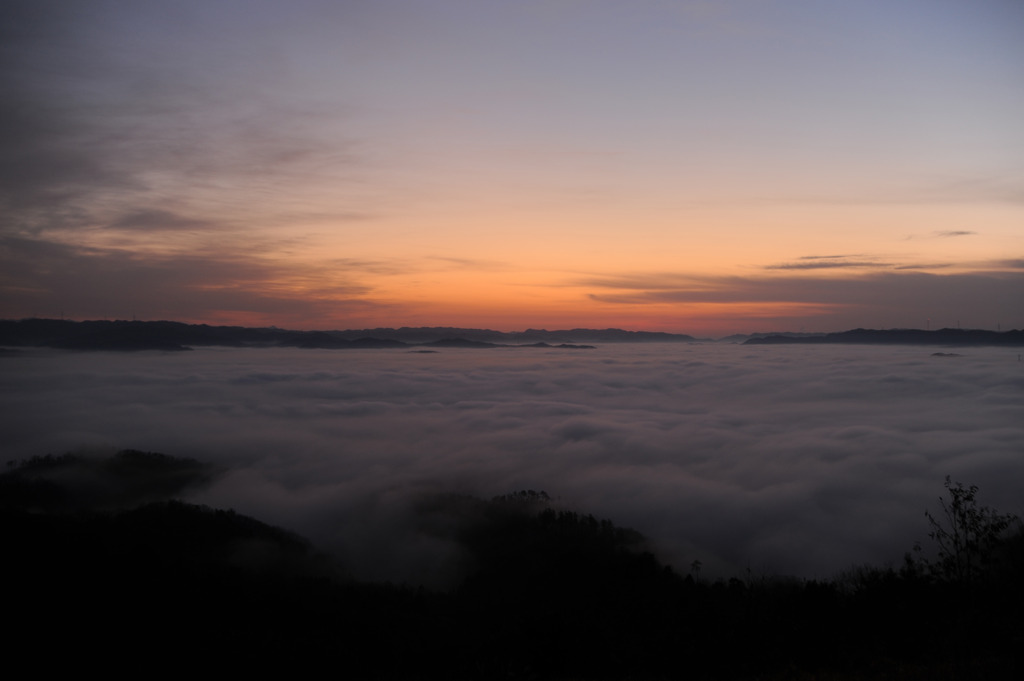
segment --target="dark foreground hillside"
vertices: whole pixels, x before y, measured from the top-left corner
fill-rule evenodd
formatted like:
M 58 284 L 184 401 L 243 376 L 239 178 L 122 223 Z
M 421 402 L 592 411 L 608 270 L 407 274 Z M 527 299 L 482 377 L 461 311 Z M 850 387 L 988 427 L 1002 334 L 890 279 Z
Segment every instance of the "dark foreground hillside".
M 220 672 L 281 671 L 362 679 L 1019 679 L 1024 641 L 1021 536 L 1002 540 L 968 573 L 956 579 L 948 564 L 909 562 L 900 569 L 862 568 L 829 582 L 773 578 L 708 582 L 679 574 L 645 552 L 641 534 L 585 514 L 552 508 L 543 492 L 522 492 L 486 501 L 464 496 L 439 497 L 425 504 L 424 513 L 444 517 L 475 560 L 475 571 L 450 593 L 396 585 L 357 583 L 300 537 L 233 512 L 185 504 L 170 499 L 218 472 L 198 462 L 129 450 L 102 461 L 73 456 L 46 457 L 10 466 L 0 478 L 0 529 L 6 629 L 5 659 L 12 671 L 28 661 L 35 672 L 102 669 L 115 675 L 141 676 L 163 671 Z

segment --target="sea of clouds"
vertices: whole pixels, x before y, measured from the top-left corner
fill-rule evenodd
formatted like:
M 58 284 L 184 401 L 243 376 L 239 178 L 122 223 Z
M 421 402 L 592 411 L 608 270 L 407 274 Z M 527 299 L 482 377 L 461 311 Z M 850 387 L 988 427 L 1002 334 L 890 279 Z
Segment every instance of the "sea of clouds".
M 748 346 L 729 344 L 608 344 L 592 350 L 502 348 L 425 353 L 400 350 L 199 349 L 180 353 L 76 353 L 33 351 L 0 358 L 0 408 L 7 461 L 50 453 L 133 448 L 214 462 L 226 469 L 212 484 L 191 494 L 188 500 L 238 511 L 295 531 L 336 554 L 357 577 L 444 585 L 458 578 L 465 559 L 436 502 L 451 493 L 488 497 L 522 489 L 546 490 L 558 504 L 642 531 L 654 552 L 684 572 L 698 559 L 706 576 L 781 574 L 826 578 L 857 564 L 897 564 L 917 540 L 928 546 L 926 508 L 937 511 L 944 476 L 980 486 L 980 502 L 1024 517 L 1024 366 L 1017 349 L 973 348 L 957 350 L 958 356 L 936 356 L 934 347 Z

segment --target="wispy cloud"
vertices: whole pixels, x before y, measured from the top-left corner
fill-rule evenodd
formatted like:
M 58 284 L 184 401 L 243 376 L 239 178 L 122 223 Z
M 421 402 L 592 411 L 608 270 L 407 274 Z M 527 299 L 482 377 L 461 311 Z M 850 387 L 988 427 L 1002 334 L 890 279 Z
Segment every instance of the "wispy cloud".
M 286 82 L 271 58 L 247 47 L 236 35 L 226 35 L 207 61 L 182 50 L 182 43 L 156 33 L 135 37 L 130 50 L 98 30 L 112 8 L 83 13 L 72 3 L 15 3 L 0 36 L 4 44 L 0 81 L 6 96 L 0 115 L 0 193 L 0 231 L 31 236 L 83 228 L 157 233 L 225 228 L 224 215 L 250 226 L 303 210 L 308 193 L 329 183 L 337 196 L 358 164 L 352 142 L 327 122 L 338 120 L 337 108 L 322 101 L 263 96 Z M 123 7 L 124 21 L 138 21 L 132 31 L 150 31 L 162 21 L 200 24 L 198 4 L 166 17 L 153 2 Z M 336 219 L 349 219 L 358 213 L 338 202 Z M 188 30 L 178 41 L 200 38 Z
M 907 240 L 922 239 L 942 239 L 976 235 L 979 233 L 972 230 L 937 230 L 926 234 L 911 234 L 906 237 Z
M 433 255 L 425 258 L 426 261 L 431 261 L 441 263 L 447 268 L 454 269 L 477 270 L 482 270 L 491 271 L 508 269 L 510 267 L 509 263 L 497 260 L 476 258 L 459 258 Z
M 864 257 L 863 255 L 857 254 L 842 254 L 840 255 L 811 255 L 798 257 L 798 260 L 824 260 L 843 259 Z
M 354 272 L 388 276 L 406 274 L 413 270 L 413 264 L 406 260 L 397 258 L 371 259 L 347 258 L 335 258 L 322 262 L 323 267 L 344 272 Z
M 765 266 L 767 270 L 806 270 L 851 268 L 855 269 L 876 268 L 890 268 L 894 266 L 890 263 L 865 260 L 828 259 L 824 257 L 816 258 L 812 257 L 803 262 L 784 263 Z
M 771 270 L 805 270 L 828 269 L 840 269 L 847 268 L 854 269 L 887 268 L 893 267 L 892 263 L 882 262 L 872 257 L 859 254 L 845 254 L 843 255 L 811 255 L 798 257 L 795 262 L 774 264 L 765 266 L 764 269 Z
M 948 269 L 955 266 L 953 263 L 917 263 L 919 264 L 898 265 L 893 267 L 894 270 L 901 271 L 909 270 L 922 271 L 926 271 Z

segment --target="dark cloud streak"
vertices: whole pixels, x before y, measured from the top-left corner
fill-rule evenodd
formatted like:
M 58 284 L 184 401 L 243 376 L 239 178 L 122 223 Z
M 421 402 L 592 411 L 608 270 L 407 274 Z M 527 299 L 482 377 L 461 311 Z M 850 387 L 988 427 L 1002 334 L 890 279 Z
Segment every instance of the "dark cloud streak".
M 290 270 L 276 263 L 249 256 L 236 257 L 229 254 L 198 254 L 156 255 L 113 249 L 99 249 L 42 240 L 8 237 L 0 239 L 0 291 L 4 292 L 0 315 L 9 319 L 27 315 L 20 310 L 31 309 L 42 316 L 55 316 L 60 310 L 78 318 L 125 318 L 136 313 L 150 319 L 195 319 L 233 311 L 314 317 L 336 314 L 348 307 L 363 308 L 374 304 L 362 299 L 371 290 L 353 281 L 340 280 L 336 272 L 329 281 L 300 296 L 274 287 L 274 282 L 294 277 Z M 56 304 L 59 310 L 49 309 Z
M 1010 272 L 981 272 L 943 275 L 915 272 L 911 273 L 880 273 L 847 278 L 759 277 L 724 277 L 677 275 L 594 278 L 578 281 L 579 285 L 605 289 L 641 291 L 631 295 L 639 302 L 647 298 L 660 301 L 675 300 L 682 302 L 761 302 L 868 303 L 884 291 L 896 296 L 931 295 L 938 297 L 956 292 L 976 290 L 982 293 L 1003 293 L 1014 290 L 1022 280 L 1018 274 Z M 906 289 L 902 295 L 899 289 Z
M 890 324 L 896 326 L 912 326 L 921 322 L 907 323 L 907 311 L 920 311 L 920 317 L 960 319 L 983 328 L 991 328 L 998 319 L 1007 320 L 1008 324 L 1024 326 L 1021 312 L 1024 308 L 1024 277 L 1019 272 L 994 270 L 947 274 L 908 271 L 871 273 L 842 278 L 817 276 L 812 279 L 792 276 L 732 277 L 691 276 L 674 274 L 592 278 L 579 281 L 579 285 L 606 291 L 590 293 L 591 300 L 612 304 L 629 305 L 676 303 L 725 303 L 798 304 L 819 306 L 819 310 L 852 307 L 862 311 L 868 319 L 889 319 L 896 314 L 903 315 L 903 322 Z M 835 328 L 878 325 L 864 321 L 844 324 L 840 319 L 834 319 Z M 1002 269 L 1012 268 L 1015 261 L 1000 263 Z

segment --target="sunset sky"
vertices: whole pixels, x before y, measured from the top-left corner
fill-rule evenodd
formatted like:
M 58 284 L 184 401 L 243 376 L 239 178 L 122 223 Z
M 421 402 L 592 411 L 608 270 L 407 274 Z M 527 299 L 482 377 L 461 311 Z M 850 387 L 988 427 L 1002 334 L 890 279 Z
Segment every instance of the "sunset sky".
M 327 329 L 391 326 L 462 326 L 500 329 L 614 327 L 714 335 L 765 330 L 826 331 L 857 327 L 1024 328 L 1024 3 L 1019 0 L 249 0 L 0 0 L 0 317 L 131 318 Z

